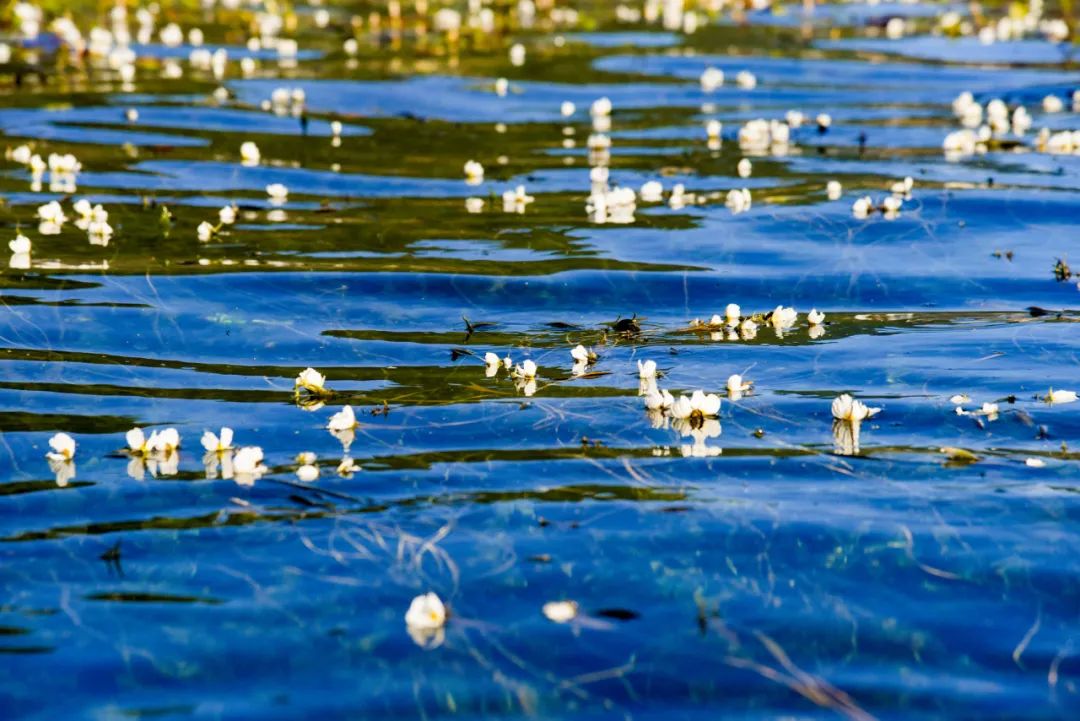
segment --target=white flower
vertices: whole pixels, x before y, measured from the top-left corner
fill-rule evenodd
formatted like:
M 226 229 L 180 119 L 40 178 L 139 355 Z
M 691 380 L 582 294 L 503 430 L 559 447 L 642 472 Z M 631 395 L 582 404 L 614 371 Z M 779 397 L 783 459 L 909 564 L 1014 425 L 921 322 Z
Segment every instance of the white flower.
M 593 102 L 590 108 L 590 114 L 595 117 L 602 117 L 610 115 L 612 111 L 612 103 L 608 97 L 601 97 Z
M 798 128 L 804 123 L 805 117 L 803 113 L 797 110 L 789 110 L 785 115 L 785 122 L 792 128 Z
M 842 394 L 833 401 L 831 409 L 834 418 L 841 421 L 858 422 L 877 414 L 882 409 L 868 407 L 848 394 Z
M 769 317 L 769 322 L 775 329 L 783 329 L 789 327 L 795 323 L 797 319 L 797 313 L 794 308 L 790 307 L 777 306 L 772 312 Z
M 1036 468 L 1040 468 L 1045 467 L 1046 464 L 1045 461 L 1039 458 L 1031 457 L 1025 458 L 1025 465 L 1029 467 Z
M 526 48 L 520 43 L 516 43 L 509 48 L 509 59 L 512 65 L 516 67 L 520 67 L 524 65 L 526 60 Z
M 125 117 L 128 122 L 133 123 L 138 120 L 139 116 L 137 109 L 133 108 L 128 108 L 125 112 Z
M 28 254 L 31 250 L 31 241 L 25 236 L 19 233 L 14 240 L 9 241 L 9 248 L 12 253 L 17 254 Z
M 755 75 L 749 71 L 743 70 L 736 74 L 736 83 L 740 88 L 747 89 L 752 89 L 756 87 L 757 83 L 757 79 Z
M 31 148 L 27 145 L 24 144 L 17 147 L 10 151 L 10 159 L 19 164 L 24 165 L 28 165 L 33 154 Z
M 468 183 L 472 185 L 480 183 L 484 177 L 484 168 L 478 161 L 470 160 L 464 164 L 464 172 Z
M 433 592 L 418 596 L 413 599 L 405 615 L 405 621 L 408 627 L 420 630 L 434 630 L 442 627 L 446 623 L 447 615 L 446 609 L 440 598 Z
M 41 206 L 37 209 L 37 215 L 40 220 L 45 223 L 52 223 L 58 225 L 62 225 L 67 219 L 59 202 L 54 200 Z
M 105 221 L 92 221 L 87 229 L 88 237 L 91 243 L 98 245 L 107 245 L 113 233 L 113 228 Z
M 1045 113 L 1055 113 L 1062 112 L 1064 108 L 1064 104 L 1061 98 L 1053 95 L 1047 95 L 1042 101 L 1042 107 Z
M 341 432 L 354 430 L 359 425 L 351 405 L 345 405 L 342 409 L 331 417 L 328 424 L 328 429 L 332 432 Z
M 593 362 L 597 359 L 597 355 L 592 351 L 579 344 L 571 350 L 571 355 L 574 361 L 578 363 L 585 364 Z
M 1069 390 L 1055 390 L 1051 388 L 1046 396 L 1044 400 L 1048 403 L 1053 404 L 1059 404 L 1070 403 L 1076 401 L 1078 397 L 1076 392 Z
M 949 398 L 951 404 L 960 405 L 971 401 L 969 396 L 965 394 L 956 394 Z
M 287 198 L 289 192 L 287 187 L 280 183 L 274 183 L 266 186 L 265 189 L 272 202 L 279 203 L 284 202 Z
M 738 325 L 741 315 L 741 308 L 738 304 L 730 303 L 725 308 L 725 312 L 724 319 L 728 325 Z
M 569 117 L 573 115 L 576 111 L 576 107 L 574 103 L 570 101 L 563 101 L 560 107 L 560 112 L 563 117 Z
M 141 455 L 147 455 L 152 449 L 148 439 L 141 428 L 133 428 L 126 433 L 125 438 L 129 450 L 132 454 Z
M 672 414 L 675 418 L 688 419 L 699 417 L 705 418 L 718 416 L 721 404 L 721 398 L 715 394 L 706 394 L 700 390 L 695 390 L 689 399 L 682 394 L 672 407 Z
M 640 197 L 643 202 L 659 202 L 662 200 L 663 186 L 659 181 L 648 181 L 641 186 L 639 192 Z
M 856 200 L 852 206 L 852 212 L 854 217 L 861 219 L 866 218 L 874 208 L 872 199 L 867 195 Z
M 509 88 L 509 81 L 505 78 L 500 77 L 495 82 L 494 89 L 495 87 L 495 92 L 498 96 L 503 97 L 507 95 Z
M 544 604 L 542 608 L 543 614 L 547 619 L 556 623 L 565 623 L 571 621 L 577 616 L 579 607 L 577 603 L 572 601 L 552 601 Z
M 712 92 L 724 84 L 724 74 L 722 70 L 714 67 L 708 67 L 700 77 L 700 82 L 702 90 L 707 93 Z
M 352 474 L 361 470 L 361 468 L 351 457 L 344 456 L 337 468 L 337 473 L 341 476 L 347 478 L 351 476 Z
M 914 184 L 913 178 L 907 175 L 903 180 L 893 183 L 890 187 L 890 193 L 904 197 L 909 196 Z
M 742 158 L 737 165 L 737 172 L 740 177 L 745 178 L 750 177 L 752 173 L 752 164 L 750 160 L 746 158 Z
M 825 113 L 821 113 L 816 116 L 816 123 L 821 131 L 827 129 L 831 126 L 832 120 L 830 115 Z
M 216 232 L 215 228 L 211 223 L 204 221 L 197 226 L 197 237 L 199 241 L 205 242 L 210 240 Z
M 705 127 L 706 133 L 706 137 L 709 139 L 719 139 L 722 133 L 722 123 L 718 120 L 712 119 L 707 122 Z
M 176 429 L 172 427 L 153 432 L 150 439 L 151 450 L 167 455 L 179 448 L 180 444 L 180 438 Z
M 645 404 L 647 409 L 651 411 L 671 409 L 674 405 L 675 401 L 671 393 L 665 389 L 660 390 L 653 388 L 645 397 Z
M 254 446 L 239 448 L 232 459 L 232 469 L 235 482 L 240 485 L 250 486 L 262 475 L 268 470 L 262 463 L 264 456 L 262 449 Z
M 71 461 L 74 457 L 76 449 L 76 444 L 74 440 L 70 435 L 61 432 L 56 434 L 49 439 L 49 445 L 53 450 L 45 455 L 49 460 L 62 461 Z
M 829 200 L 836 200 L 840 198 L 842 194 L 842 184 L 835 180 L 829 180 L 826 186 L 826 193 Z
M 502 359 L 499 358 L 497 354 L 489 351 L 484 355 L 485 369 L 485 374 L 487 377 L 491 377 L 495 376 L 502 365 Z
M 229 225 L 234 223 L 236 219 L 237 209 L 233 204 L 228 206 L 225 206 L 219 210 L 219 221 L 223 224 Z
M 752 198 L 749 189 L 744 188 L 742 189 L 733 189 L 729 191 L 726 197 L 725 204 L 734 214 L 742 213 L 750 209 L 752 204 Z
M 825 319 L 825 314 L 813 308 L 807 315 L 807 321 L 812 325 L 819 325 L 823 323 Z
M 728 377 L 726 387 L 730 396 L 736 400 L 744 393 L 750 391 L 753 382 L 745 381 L 740 374 L 734 374 Z
M 897 215 L 902 205 L 902 199 L 894 195 L 885 198 L 882 202 L 882 207 L 883 213 L 886 218 L 892 218 Z
M 657 365 L 654 360 L 648 359 L 644 363 L 640 360 L 638 360 L 637 364 L 639 372 L 639 378 L 643 380 L 654 379 L 657 373 Z
M 242 160 L 245 165 L 254 165 L 259 163 L 261 159 L 261 153 L 257 145 L 251 141 L 246 141 L 241 145 L 240 152 Z
M 301 482 L 310 483 L 318 479 L 319 475 L 319 469 L 317 465 L 306 463 L 296 470 L 296 476 Z
M 514 373 L 516 377 L 527 380 L 535 378 L 537 374 L 537 365 L 531 359 L 527 359 L 520 365 L 516 366 Z
M 314 369 L 309 367 L 300 373 L 296 379 L 293 387 L 298 390 L 301 389 L 318 394 L 325 392 L 325 376 Z
M 50 172 L 58 174 L 74 174 L 81 170 L 81 164 L 73 154 L 61 154 L 51 153 L 48 157 L 48 165 Z
M 234 432 L 231 428 L 222 426 L 219 437 L 210 431 L 205 431 L 201 439 L 201 443 L 205 450 L 212 453 L 220 453 L 231 450 Z

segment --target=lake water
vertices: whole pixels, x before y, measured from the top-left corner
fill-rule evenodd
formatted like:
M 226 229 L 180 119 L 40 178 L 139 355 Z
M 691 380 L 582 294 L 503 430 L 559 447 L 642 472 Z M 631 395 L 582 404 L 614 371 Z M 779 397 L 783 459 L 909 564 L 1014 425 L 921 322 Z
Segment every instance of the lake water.
M 707 20 L 691 35 L 639 23 L 616 24 L 605 4 L 585 6 L 579 25 L 482 34 L 449 48 L 439 34 L 372 32 L 365 12 L 355 57 L 342 52 L 348 16 L 334 7 L 328 28 L 315 28 L 311 7 L 299 16 L 297 61 L 245 49 L 248 16 L 220 10 L 175 15 L 183 29 L 202 26 L 209 48 L 228 47 L 224 76 L 191 66 L 190 48 L 140 42 L 132 81 L 101 60 L 17 49 L 2 78 L 2 143 L 79 158 L 75 192 L 8 159 L 0 173 L 4 241 L 23 233 L 33 242 L 28 265 L 13 260 L 0 279 L 0 716 L 9 719 L 581 718 L 666 719 L 1070 719 L 1080 714 L 1080 403 L 1046 403 L 1048 390 L 1080 387 L 1080 306 L 1076 278 L 1055 278 L 1057 259 L 1079 261 L 1080 155 L 1039 152 L 1036 131 L 1078 129 L 1076 53 L 1037 37 L 989 45 L 932 35 L 926 6 L 845 6 L 751 14 L 751 25 Z M 962 92 L 1026 107 L 1034 122 L 1027 135 L 1004 134 L 975 156 L 945 157 L 941 142 L 960 126 L 950 104 Z M 661 389 L 722 395 L 718 417 L 685 422 L 645 409 L 637 361 L 656 361 Z M 200 435 L 226 426 L 265 455 L 261 478 L 232 477 L 200 445 Z M 591 166 L 609 168 L 609 188 L 662 182 L 663 198 L 599 216 L 586 212 Z M 756 118 L 782 121 L 790 109 L 806 114 L 785 147 L 740 148 L 739 127 Z M 178 430 L 182 446 L 166 458 L 131 456 L 124 435 L 131 428 Z M 412 598 L 431 590 L 450 608 L 444 628 L 419 633 L 403 620 Z M 72 204 L 81 197 L 104 206 L 114 233 L 106 245 L 89 243 Z M 854 217 L 851 204 L 866 194 L 878 205 L 905 176 L 914 183 L 897 216 Z M 859 424 L 834 422 L 830 404 L 845 392 L 882 411 Z M 278 87 L 305 91 L 304 116 L 260 109 Z M 899 14 L 910 17 L 918 36 L 888 41 L 865 28 Z M 732 302 L 757 321 L 756 335 L 707 322 Z M 484 365 L 487 351 L 539 366 L 533 382 Z M 297 396 L 293 380 L 309 366 L 326 375 L 326 397 Z M 348 403 L 359 421 L 347 450 L 326 424 Z M 59 431 L 75 437 L 75 462 L 50 466 L 48 440 Z M 55 235 L 40 232 L 37 208 L 58 199 L 69 219 Z M 196 228 L 233 203 L 237 218 L 201 241 Z M 559 599 L 576 602 L 576 618 L 556 624 L 540 610 Z M 747 187 L 753 204 L 741 213 L 724 204 L 729 190 Z M 764 313 L 792 305 L 796 323 L 775 330 Z M 610 130 L 588 113 L 599 97 L 611 98 Z M 709 66 L 725 71 L 726 83 L 707 92 L 698 79 Z M 502 193 L 521 184 L 534 201 L 504 208 Z M 724 390 L 732 373 L 754 383 L 741 398 Z M 298 472 L 300 452 L 316 454 L 317 480 Z M 576 369 L 570 351 L 581 343 L 599 358 Z M 465 182 L 467 160 L 484 165 L 483 182 Z M 527 62 L 512 66 L 506 48 L 520 40 Z M 257 164 L 240 161 L 247 140 L 262 151 Z M 721 138 L 708 144 L 705 123 L 722 121 Z M 289 187 L 283 203 L 267 198 L 271 183 Z M 1045 95 L 1062 98 L 1062 112 L 1043 112 Z M 755 74 L 753 90 L 736 86 L 738 71 Z M 587 147 L 601 133 L 611 140 L 607 152 Z M 360 470 L 338 473 L 346 454 Z

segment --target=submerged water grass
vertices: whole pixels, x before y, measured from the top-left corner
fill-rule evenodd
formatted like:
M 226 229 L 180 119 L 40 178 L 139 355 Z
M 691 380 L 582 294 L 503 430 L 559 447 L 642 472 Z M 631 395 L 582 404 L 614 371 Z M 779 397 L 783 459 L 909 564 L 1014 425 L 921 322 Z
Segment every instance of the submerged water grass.
M 11 255 L 0 280 L 0 555 L 1 706 L 5 718 L 579 717 L 584 718 L 1071 718 L 1077 714 L 1077 432 L 1076 236 L 1080 87 L 1070 5 L 919 4 L 525 3 L 313 3 L 12 4 L 0 50 L 0 130 L 5 134 L 0 213 Z

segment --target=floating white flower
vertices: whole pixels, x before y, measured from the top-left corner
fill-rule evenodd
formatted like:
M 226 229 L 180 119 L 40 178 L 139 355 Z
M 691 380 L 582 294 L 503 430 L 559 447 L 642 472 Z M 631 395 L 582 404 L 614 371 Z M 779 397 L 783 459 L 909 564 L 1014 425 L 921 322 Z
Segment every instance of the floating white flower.
M 199 241 L 205 242 L 211 240 L 214 235 L 215 235 L 216 231 L 215 227 L 211 223 L 204 221 L 197 226 L 197 237 Z
M 489 351 L 484 355 L 485 369 L 485 373 L 486 377 L 494 377 L 502 366 L 502 361 L 497 354 Z
M 1025 458 L 1025 465 L 1029 467 L 1036 468 L 1042 468 L 1046 466 L 1045 461 L 1039 458 L 1031 457 Z
M 20 233 L 17 234 L 15 239 L 9 241 L 9 249 L 14 254 L 26 254 L 30 253 L 32 245 L 30 239 Z
M 721 398 L 715 394 L 706 394 L 700 390 L 696 390 L 688 399 L 685 395 L 681 395 L 671 408 L 672 415 L 679 419 L 701 419 L 718 416 L 721 405 Z
M 824 323 L 825 318 L 825 314 L 821 312 L 816 309 L 812 309 L 807 315 L 807 321 L 812 325 L 819 325 Z
M 756 337 L 758 326 L 756 322 L 751 318 L 744 318 L 739 326 L 739 335 L 744 340 L 751 340 Z
M 484 178 L 484 168 L 480 163 L 474 160 L 468 160 L 464 166 L 464 173 L 466 178 L 466 182 L 470 185 L 476 185 L 482 182 Z
M 113 235 L 113 229 L 109 223 L 105 221 L 92 221 L 87 228 L 88 238 L 91 244 L 106 246 Z
M 355 473 L 361 471 L 361 466 L 348 456 L 344 456 L 338 466 L 336 470 L 339 476 L 346 478 L 350 477 Z
M 733 374 L 728 378 L 726 386 L 729 397 L 733 400 L 739 400 L 743 394 L 750 391 L 753 384 L 749 381 L 745 381 L 741 375 L 737 374 Z
M 16 147 L 8 152 L 8 157 L 13 161 L 22 165 L 28 165 L 33 154 L 30 146 L 24 144 Z
M 324 375 L 314 369 L 309 367 L 300 373 L 295 380 L 294 385 L 294 389 L 299 390 L 304 390 L 316 394 L 323 394 L 327 392 L 325 385 L 326 379 Z
M 239 485 L 246 486 L 253 485 L 257 479 L 267 472 L 267 468 L 263 464 L 264 455 L 262 448 L 253 446 L 238 449 L 232 459 L 233 480 Z
M 708 67 L 702 74 L 700 78 L 700 84 L 703 91 L 707 93 L 713 92 L 724 84 L 724 74 L 722 70 L 714 67 Z
M 1042 101 L 1042 107 L 1045 113 L 1056 113 L 1064 111 L 1064 103 L 1060 97 L 1052 95 L 1046 95 Z
M 564 117 L 569 117 L 573 115 L 576 111 L 576 107 L 574 103 L 570 101 L 563 101 L 560 107 L 560 114 Z
M 520 67 L 524 65 L 526 60 L 526 48 L 520 43 L 516 43 L 509 48 L 509 59 L 511 64 L 516 67 Z
M 643 362 L 640 360 L 637 361 L 637 365 L 639 372 L 639 378 L 643 380 L 655 379 L 657 374 L 657 363 L 653 360 L 649 359 Z
M 126 433 L 125 438 L 129 452 L 134 455 L 147 456 L 154 450 L 151 442 L 153 435 L 149 438 L 146 437 L 143 430 L 137 427 L 130 430 Z
M 877 414 L 882 409 L 868 407 L 860 401 L 847 394 L 842 394 L 834 400 L 831 407 L 832 415 L 836 420 L 852 422 L 859 422 Z
M 894 182 L 890 187 L 890 192 L 898 196 L 906 198 L 910 197 L 910 193 L 914 184 L 913 177 L 907 176 L 903 180 Z
M 66 222 L 67 218 L 59 202 L 54 200 L 41 206 L 37 209 L 37 215 L 40 221 L 44 223 L 51 223 L 59 226 Z
M 237 208 L 233 205 L 223 206 L 219 211 L 219 220 L 222 224 L 229 225 L 233 224 L 235 222 L 237 215 Z
M 556 623 L 566 623 L 572 620 L 577 616 L 579 608 L 578 603 L 571 601 L 552 601 L 544 604 L 542 608 L 543 615 L 549 620 Z
M 169 427 L 153 433 L 149 440 L 151 450 L 161 454 L 168 455 L 178 449 L 181 441 L 178 432 L 175 428 Z
M 746 158 L 742 158 L 737 165 L 737 173 L 742 178 L 750 177 L 752 173 L 752 164 L 750 160 Z
M 524 185 L 519 185 L 514 189 L 504 191 L 502 196 L 504 212 L 509 212 L 524 213 L 527 204 L 534 201 L 534 197 L 527 194 L 526 189 Z
M 50 460 L 66 462 L 73 460 L 76 449 L 76 444 L 74 440 L 70 435 L 61 432 L 56 434 L 50 438 L 49 445 L 52 450 L 45 455 Z
M 125 112 L 125 118 L 128 122 L 133 123 L 137 122 L 139 115 L 137 109 L 133 108 L 128 108 Z
M 266 186 L 265 191 L 273 203 L 282 203 L 286 201 L 289 193 L 288 189 L 284 184 L 278 183 L 274 183 Z
M 868 217 L 874 208 L 873 200 L 867 195 L 856 200 L 852 206 L 852 213 L 854 217 L 861 219 Z
M 757 83 L 757 79 L 755 75 L 749 71 L 743 70 L 736 74 L 735 82 L 740 88 L 747 89 L 752 89 L 756 87 Z
M 351 431 L 358 427 L 359 424 L 356 418 L 355 413 L 351 405 L 345 405 L 342 409 L 331 417 L 328 423 L 328 429 L 332 432 L 340 432 Z
M 597 354 L 590 349 L 586 348 L 580 344 L 571 350 L 571 356 L 575 362 L 586 364 L 595 362 L 598 358 Z
M 507 79 L 499 77 L 495 82 L 494 86 L 495 92 L 498 96 L 503 97 L 507 95 L 509 88 L 509 83 Z
M 1052 387 L 1048 392 L 1044 399 L 1047 403 L 1054 404 L 1061 404 L 1075 402 L 1078 398 L 1077 393 L 1071 390 L 1054 390 Z
M 522 364 L 515 367 L 514 371 L 514 375 L 519 378 L 526 379 L 531 379 L 536 377 L 538 369 L 536 363 L 530 359 L 526 359 Z
M 219 436 L 210 431 L 205 431 L 201 439 L 201 444 L 207 452 L 214 453 L 223 453 L 232 450 L 232 445 L 234 433 L 232 429 L 228 427 L 222 427 Z
M 257 145 L 251 141 L 246 141 L 241 146 L 240 153 L 243 164 L 248 165 L 257 165 L 261 159 L 261 152 Z
M 742 189 L 733 189 L 729 191 L 726 197 L 725 204 L 733 214 L 738 214 L 749 210 L 752 205 L 752 197 L 749 189 L 744 188 Z
M 719 120 L 711 119 L 705 124 L 706 137 L 711 140 L 720 139 L 722 132 L 722 124 Z
M 815 120 L 820 132 L 826 131 L 832 124 L 832 119 L 830 115 L 826 113 L 821 113 L 816 116 Z
M 421 630 L 432 630 L 440 628 L 445 625 L 447 618 L 446 608 L 441 599 L 433 592 L 418 596 L 413 599 L 405 615 L 406 626 Z
M 776 330 L 782 330 L 791 326 L 797 321 L 797 313 L 794 308 L 790 307 L 777 306 L 769 315 L 768 321 Z
M 653 388 L 645 397 L 645 404 L 647 409 L 651 411 L 662 411 L 672 409 L 675 403 L 675 399 L 667 389 L 662 390 Z
M 829 200 L 836 200 L 840 198 L 842 194 L 842 184 L 835 180 L 829 180 L 826 186 L 826 194 Z
M 805 121 L 805 115 L 801 112 L 797 110 L 789 110 L 785 115 L 785 122 L 792 128 L 799 128 Z
M 601 117 L 610 115 L 613 108 L 612 103 L 608 97 L 601 97 L 593 102 L 590 108 L 590 114 L 595 117 Z
M 659 202 L 662 200 L 663 186 L 659 181 L 646 181 L 641 187 L 639 191 L 640 198 L 644 202 Z
M 741 317 L 741 308 L 738 304 L 730 303 L 725 308 L 724 319 L 727 325 L 738 325 Z
M 302 482 L 309 483 L 316 481 L 319 476 L 319 470 L 318 466 L 311 463 L 306 463 L 297 468 L 296 473 L 297 479 Z

